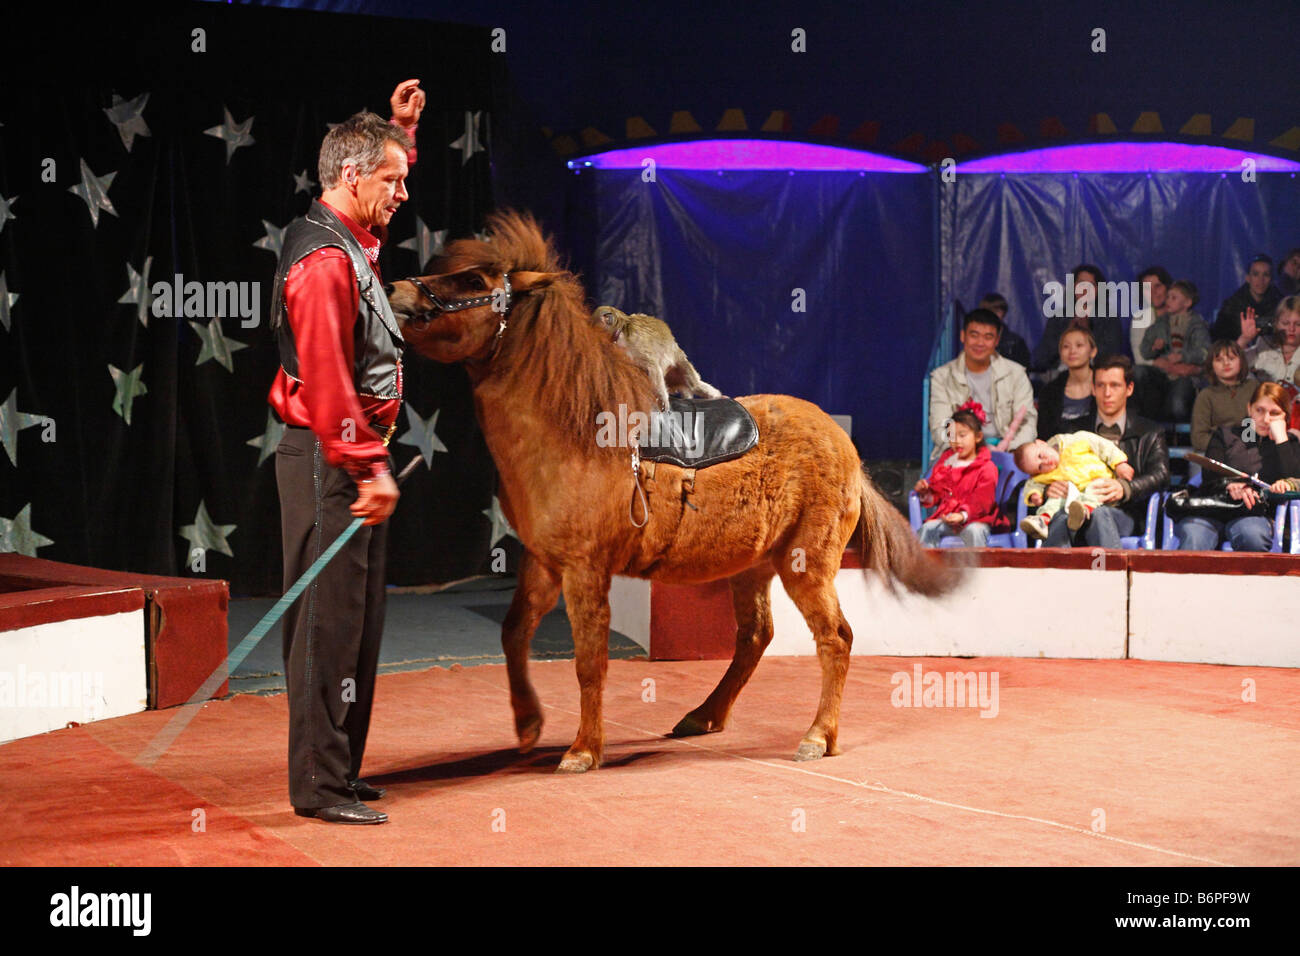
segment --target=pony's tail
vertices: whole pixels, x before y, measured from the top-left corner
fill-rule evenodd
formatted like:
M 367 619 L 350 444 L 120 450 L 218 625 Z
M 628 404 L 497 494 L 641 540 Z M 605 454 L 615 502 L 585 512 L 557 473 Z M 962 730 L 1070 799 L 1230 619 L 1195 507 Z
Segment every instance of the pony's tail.
M 895 584 L 900 583 L 912 592 L 935 598 L 951 591 L 960 583 L 962 575 L 958 568 L 950 566 L 931 556 L 921 544 L 908 523 L 875 486 L 864 466 L 861 476 L 859 544 L 863 567 L 876 573 L 890 591 L 896 591 Z

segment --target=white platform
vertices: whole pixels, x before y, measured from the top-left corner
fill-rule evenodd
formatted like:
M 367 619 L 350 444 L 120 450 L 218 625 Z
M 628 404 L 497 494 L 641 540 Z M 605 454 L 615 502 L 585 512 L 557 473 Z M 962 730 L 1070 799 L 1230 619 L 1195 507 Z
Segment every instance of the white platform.
M 63 728 L 71 722 L 81 723 L 143 711 L 148 706 L 143 614 L 138 610 L 94 617 L 53 622 L 0 632 L 0 742 Z

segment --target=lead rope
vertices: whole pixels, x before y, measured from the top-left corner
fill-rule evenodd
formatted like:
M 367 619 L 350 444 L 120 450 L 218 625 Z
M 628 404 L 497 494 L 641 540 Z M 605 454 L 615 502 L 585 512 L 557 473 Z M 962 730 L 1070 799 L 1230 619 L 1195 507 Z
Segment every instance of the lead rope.
M 643 528 L 648 521 L 648 504 L 644 490 L 639 481 L 640 465 L 639 451 L 634 443 L 631 455 L 631 465 L 634 483 L 634 490 L 629 503 L 629 520 L 635 528 Z M 638 493 L 641 500 L 643 517 L 639 524 L 635 517 L 634 508 Z

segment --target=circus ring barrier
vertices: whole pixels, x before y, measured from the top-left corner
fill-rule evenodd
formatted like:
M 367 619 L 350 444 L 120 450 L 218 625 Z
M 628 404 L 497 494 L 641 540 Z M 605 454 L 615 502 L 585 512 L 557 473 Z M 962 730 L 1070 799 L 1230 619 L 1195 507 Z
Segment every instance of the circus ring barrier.
M 836 582 L 842 607 L 854 632 L 854 655 L 1122 659 L 1300 668 L 1300 643 L 1295 640 L 1295 616 L 1300 610 L 1300 555 L 1080 550 L 973 549 L 944 556 L 975 563 L 956 592 L 937 600 L 889 593 L 861 565 L 856 551 L 846 551 Z M 651 659 L 730 659 L 734 649 L 735 622 L 726 581 L 694 586 L 669 585 L 619 577 L 611 590 L 611 626 L 641 644 Z M 775 635 L 766 655 L 810 655 L 816 651 L 811 634 L 779 583 L 773 583 L 772 600 Z
M 8 553 L 0 555 L 0 742 L 77 724 L 183 703 L 224 660 L 227 652 L 228 584 L 220 580 L 174 578 L 95 569 Z M 214 696 L 227 693 L 224 682 Z

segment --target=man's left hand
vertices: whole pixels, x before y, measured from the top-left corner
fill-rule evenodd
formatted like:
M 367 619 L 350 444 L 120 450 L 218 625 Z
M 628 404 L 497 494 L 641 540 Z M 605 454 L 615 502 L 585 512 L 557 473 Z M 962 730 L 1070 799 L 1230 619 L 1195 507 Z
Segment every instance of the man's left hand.
M 1119 501 L 1123 498 L 1123 486 L 1119 481 L 1109 478 L 1099 478 L 1090 483 L 1089 491 L 1104 503 Z
M 399 84 L 395 89 L 390 99 L 392 115 L 402 127 L 408 128 L 417 124 L 426 102 L 426 93 L 420 89 L 418 79 L 408 79 Z

